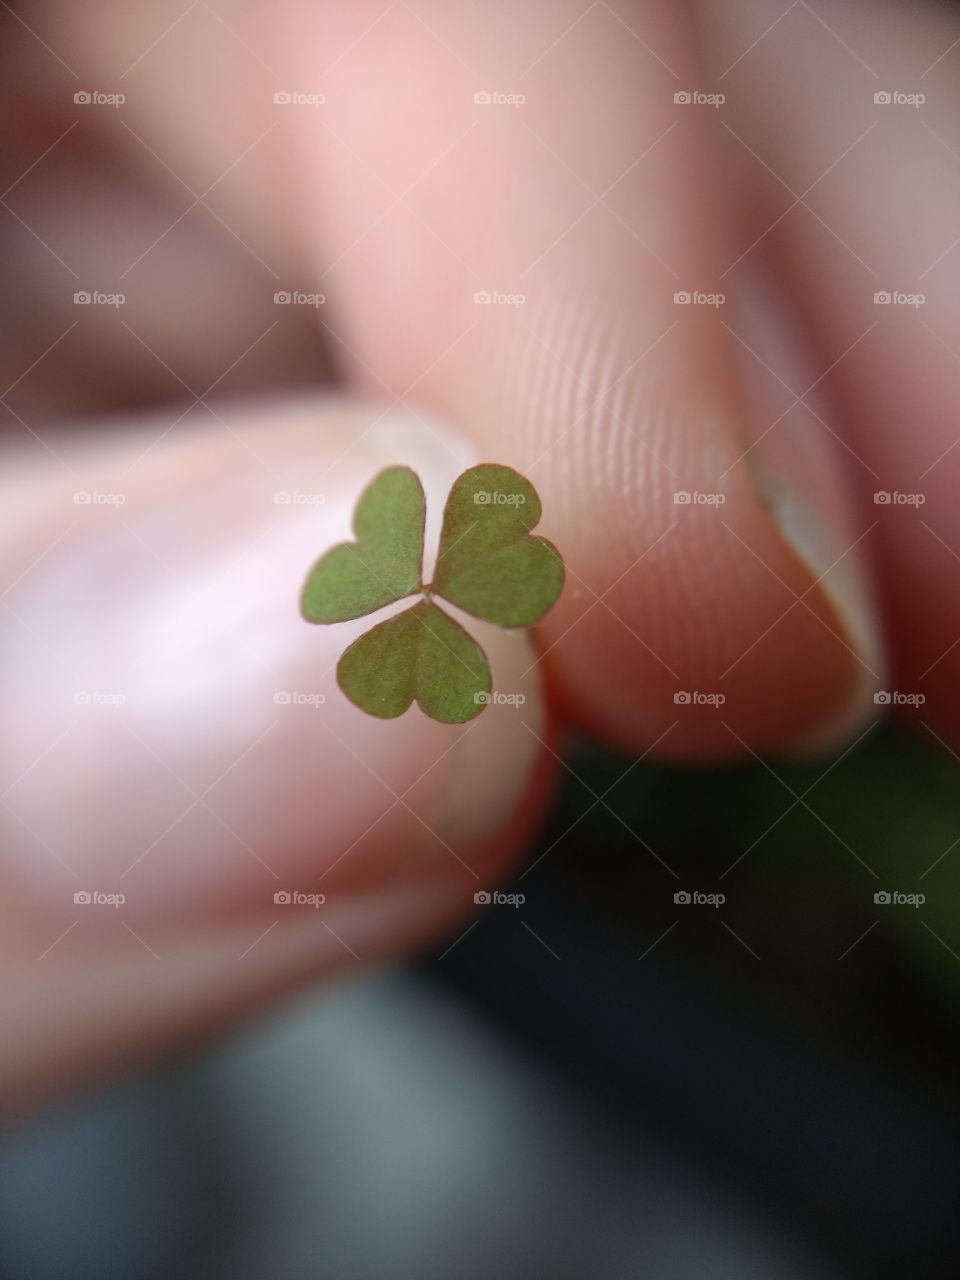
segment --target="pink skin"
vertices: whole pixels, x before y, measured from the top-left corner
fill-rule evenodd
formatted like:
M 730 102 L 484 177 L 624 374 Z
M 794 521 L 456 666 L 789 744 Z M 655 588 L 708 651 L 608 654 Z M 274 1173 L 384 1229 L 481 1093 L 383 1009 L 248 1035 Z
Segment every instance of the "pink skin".
M 1 354 L 11 445 L 0 480 L 1 724 L 0 731 L 0 1015 L 32 1029 L 0 1049 L 0 1102 L 10 1106 L 183 1044 L 312 977 L 388 959 L 454 925 L 521 854 L 546 799 L 555 724 L 571 723 L 632 754 L 694 762 L 847 742 L 876 719 L 875 690 L 923 691 L 922 730 L 954 743 L 960 719 L 956 412 L 960 342 L 953 218 L 960 183 L 955 64 L 956 17 L 941 8 L 872 10 L 834 0 L 784 17 L 762 0 L 696 5 L 505 5 L 273 2 L 217 17 L 167 0 L 130 7 L 95 2 L 32 13 L 5 94 L 43 100 L 6 159 L 10 234 L 18 238 L 9 342 Z M 309 628 L 295 614 L 299 583 L 312 558 L 348 532 L 353 500 L 380 466 L 406 461 L 424 476 L 435 522 L 451 478 L 476 460 L 504 461 L 529 475 L 545 502 L 542 532 L 562 549 L 570 572 L 563 600 L 531 637 L 478 628 L 501 687 L 524 691 L 523 707 L 491 707 L 467 730 L 434 725 L 415 711 L 388 725 L 365 718 L 338 695 L 330 667 L 363 624 Z M 329 912 L 276 911 L 277 888 L 326 892 Z M 78 84 L 125 91 L 123 108 L 72 105 Z M 925 109 L 875 107 L 874 91 L 923 87 Z M 125 892 L 123 909 L 75 911 L 74 891 Z M 73 307 L 74 290 L 124 291 L 123 308 Z M 922 310 L 873 305 L 880 289 L 924 291 Z M 877 508 L 875 490 L 924 491 L 924 507 Z M 726 93 L 723 109 L 673 103 L 678 87 Z M 274 306 L 274 289 L 324 292 L 318 307 Z M 274 105 L 283 86 L 326 95 L 323 107 Z M 675 291 L 725 292 L 724 306 L 676 305 Z M 476 105 L 475 91 L 523 93 L 522 105 Z M 520 304 L 475 304 L 478 290 L 525 295 Z M 723 692 L 724 706 L 674 700 L 682 691 Z M 310 392 L 241 398 L 251 387 L 307 386 Z M 75 492 L 123 493 L 124 504 L 74 502 Z M 323 503 L 275 503 L 276 492 L 323 493 Z M 335 396 L 316 389 L 332 364 L 344 376 Z M 723 503 L 676 503 L 677 492 L 722 495 Z M 160 403 L 151 413 L 110 412 L 133 401 Z M 283 690 L 315 699 L 275 703 Z

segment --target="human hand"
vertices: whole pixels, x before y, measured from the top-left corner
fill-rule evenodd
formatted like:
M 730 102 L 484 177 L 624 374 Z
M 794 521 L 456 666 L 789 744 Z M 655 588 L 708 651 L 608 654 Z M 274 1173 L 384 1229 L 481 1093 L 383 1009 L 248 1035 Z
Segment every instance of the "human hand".
M 393 956 L 455 922 L 523 851 L 556 762 L 551 723 L 571 723 L 636 756 L 687 761 L 841 744 L 870 726 L 878 688 L 925 696 L 921 718 L 946 740 L 957 734 L 956 443 L 956 104 L 950 76 L 955 20 L 949 11 L 765 5 L 673 6 L 253 5 L 242 14 L 161 4 L 54 6 L 19 33 L 35 60 L 7 92 L 39 100 L 6 182 L 16 314 L 3 381 L 10 417 L 3 489 L 2 957 L 0 1011 L 18 1033 L 0 1054 L 0 1098 L 35 1095 L 202 1036 L 305 979 Z M 527 473 L 544 499 L 543 531 L 565 554 L 569 586 L 534 638 L 484 633 L 498 686 L 525 693 L 524 705 L 492 707 L 465 730 L 428 724 L 415 712 L 383 725 L 342 704 L 329 669 L 354 631 L 306 627 L 295 613 L 299 584 L 312 558 L 346 533 L 355 496 L 382 465 L 405 461 L 423 474 L 435 513 L 457 471 L 484 457 Z M 341 377 L 334 392 L 244 396 L 248 385 L 298 384 L 332 363 Z M 325 892 L 323 911 L 277 909 L 274 891 Z M 74 910 L 74 892 L 125 892 L 123 909 Z M 922 82 L 923 113 L 872 97 Z M 123 307 L 73 307 L 74 291 L 124 292 Z M 122 107 L 72 102 L 85 85 L 127 95 Z M 325 293 L 318 307 L 275 307 L 275 290 Z M 882 290 L 927 294 L 923 307 L 874 305 Z M 691 88 L 727 94 L 722 108 L 673 100 Z M 326 95 L 322 106 L 274 103 L 277 91 Z M 325 694 L 323 705 L 274 703 L 280 691 Z M 675 303 L 683 291 L 727 295 L 722 306 Z M 923 495 L 924 506 L 873 503 L 885 491 Z M 276 493 L 323 494 L 323 504 L 277 504 Z M 172 396 L 178 403 L 142 413 L 130 404 Z M 125 499 L 76 504 L 78 491 Z

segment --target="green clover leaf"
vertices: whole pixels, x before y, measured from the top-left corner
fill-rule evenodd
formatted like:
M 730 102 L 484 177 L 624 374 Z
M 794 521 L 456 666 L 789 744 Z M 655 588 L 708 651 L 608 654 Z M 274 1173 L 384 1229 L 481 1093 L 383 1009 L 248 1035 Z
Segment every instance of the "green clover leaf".
M 344 693 L 359 708 L 382 719 L 400 716 L 415 699 L 425 714 L 443 723 L 462 723 L 478 715 L 489 702 L 492 676 L 483 650 L 459 623 L 437 605 L 435 597 L 441 597 L 476 617 L 506 627 L 525 627 L 539 620 L 557 600 L 565 581 L 562 559 L 553 544 L 529 532 L 540 522 L 541 504 L 533 486 L 514 469 L 496 464 L 482 464 L 463 473 L 456 481 L 446 503 L 434 583 L 426 586 L 421 581 L 426 500 L 418 477 L 407 467 L 392 467 L 378 474 L 360 497 L 352 526 L 357 541 L 332 547 L 311 569 L 301 595 L 301 613 L 308 622 L 329 623 L 361 617 L 415 593 L 423 593 L 418 603 L 371 628 L 348 647 L 337 665 L 337 680 Z

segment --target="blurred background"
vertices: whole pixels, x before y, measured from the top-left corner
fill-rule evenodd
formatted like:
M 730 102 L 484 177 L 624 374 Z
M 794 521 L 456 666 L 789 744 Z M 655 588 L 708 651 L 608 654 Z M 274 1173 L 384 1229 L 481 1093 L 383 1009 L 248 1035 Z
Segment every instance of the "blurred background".
M 8 1133 L 0 1150 L 0 1272 L 6 1280 L 103 1280 L 181 1276 L 422 1280 L 426 1277 L 625 1277 L 850 1278 L 954 1275 L 960 1237 L 956 1200 L 959 931 L 957 915 L 960 768 L 955 760 L 877 727 L 843 757 L 807 766 L 759 763 L 709 771 L 648 767 L 572 742 L 567 777 L 543 835 L 513 883 L 499 889 L 524 901 L 493 903 L 407 968 L 300 1000 L 222 1045 Z M 894 892 L 926 896 L 922 907 L 874 900 Z M 722 904 L 674 902 L 676 893 L 725 895 Z
M 957 996 L 960 989 L 960 758 L 930 734 L 912 736 L 881 721 L 882 710 L 851 745 L 811 764 L 752 758 L 723 768 L 675 768 L 621 756 L 571 733 L 556 745 L 565 762 L 547 821 L 509 883 L 486 886 L 475 917 L 391 970 L 297 997 L 268 1016 L 154 1070 L 8 1125 L 0 1141 L 0 1280 L 308 1280 L 485 1280 L 489 1277 L 834 1280 L 955 1277 L 960 1256 Z M 108 414 L 177 403 L 210 387 L 219 395 L 338 386 L 344 373 L 303 308 L 273 306 L 270 274 L 203 210 L 190 217 L 134 139 L 121 150 L 47 96 L 51 49 L 26 28 L 27 6 L 1 4 L 3 95 L 18 114 L 1 152 L 8 222 L 0 239 L 0 292 L 7 301 L 2 367 L 6 440 L 27 447 L 38 423 L 47 442 Z M 84 281 L 112 280 L 110 264 L 151 244 L 120 322 L 105 307 L 61 344 L 66 277 L 54 259 L 84 262 Z M 181 326 L 159 299 L 190 295 L 192 325 Z M 56 143 L 55 162 L 33 166 Z

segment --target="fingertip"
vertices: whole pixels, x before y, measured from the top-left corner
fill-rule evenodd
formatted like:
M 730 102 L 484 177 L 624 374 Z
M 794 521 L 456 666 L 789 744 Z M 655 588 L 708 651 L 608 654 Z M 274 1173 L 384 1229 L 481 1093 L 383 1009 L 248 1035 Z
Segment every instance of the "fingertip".
M 512 831 L 541 756 L 542 699 L 527 637 L 471 623 L 490 660 L 501 700 L 467 725 L 439 725 L 415 707 L 393 721 L 381 721 L 353 707 L 336 684 L 337 657 L 371 620 L 309 627 L 297 613 L 302 579 L 322 547 L 349 537 L 353 505 L 369 478 L 390 463 L 413 464 L 429 496 L 428 543 L 448 489 L 469 450 L 440 424 L 375 407 L 316 401 L 220 410 L 223 423 L 159 444 L 147 457 L 120 432 L 112 456 L 78 472 L 91 492 L 121 494 L 124 502 L 72 508 L 60 482 L 39 490 L 31 526 L 5 548 L 10 606 L 21 621 L 4 632 L 4 721 L 0 770 L 4 784 L 5 874 L 14 894 L 61 918 L 76 915 L 75 893 L 104 895 L 127 921 L 152 919 L 176 929 L 273 907 L 275 893 L 296 891 L 341 896 L 452 868 L 468 888 L 477 875 L 472 862 L 519 851 Z M 80 911 L 83 928 L 108 927 L 107 915 Z

